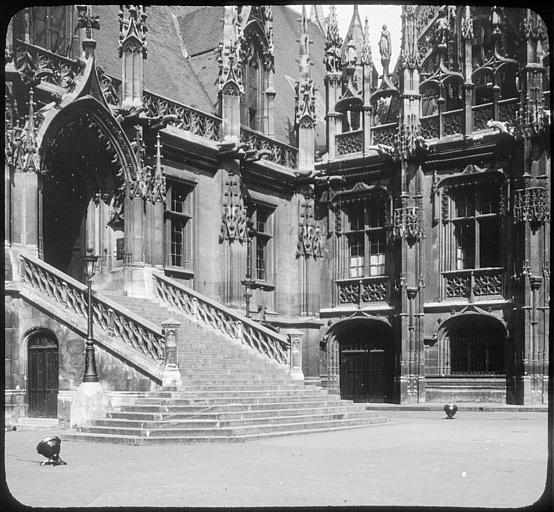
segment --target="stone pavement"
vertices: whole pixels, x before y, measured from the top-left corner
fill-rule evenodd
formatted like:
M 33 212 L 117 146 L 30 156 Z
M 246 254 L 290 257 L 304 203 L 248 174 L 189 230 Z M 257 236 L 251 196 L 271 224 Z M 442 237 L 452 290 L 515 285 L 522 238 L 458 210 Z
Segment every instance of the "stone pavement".
M 519 507 L 532 504 L 540 498 L 546 487 L 548 443 L 547 412 L 459 412 L 455 420 L 447 420 L 441 411 L 413 411 L 391 410 L 386 412 L 392 423 L 344 431 L 294 436 L 227 444 L 139 446 L 62 442 L 61 456 L 69 465 L 54 467 L 38 465 L 43 458 L 35 452 L 36 444 L 45 436 L 59 434 L 59 430 L 5 432 L 5 470 L 8 489 L 18 501 L 26 505 L 43 507 L 124 506 L 236 507 L 334 505 L 407 506 Z

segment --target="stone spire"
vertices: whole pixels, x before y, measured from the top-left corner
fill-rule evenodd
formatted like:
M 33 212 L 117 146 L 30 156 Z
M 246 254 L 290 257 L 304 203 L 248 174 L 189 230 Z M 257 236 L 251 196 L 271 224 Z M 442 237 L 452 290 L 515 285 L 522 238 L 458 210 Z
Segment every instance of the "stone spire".
M 86 58 L 93 56 L 96 45 L 96 42 L 93 37 L 93 29 L 97 30 L 100 28 L 99 17 L 92 15 L 92 10 L 91 5 L 77 5 L 78 17 L 77 24 L 77 28 L 80 29 L 80 38 L 83 50 L 84 56 Z
M 219 43 L 217 51 L 218 55 L 217 59 L 219 66 L 218 84 L 221 110 L 220 114 L 223 120 L 223 137 L 225 141 L 238 143 L 240 138 L 240 98 L 244 91 L 242 80 L 242 58 L 241 51 L 243 39 L 240 16 L 237 6 L 225 6 L 223 20 L 223 40 Z
M 360 57 L 362 65 L 366 66 L 371 65 L 373 66 L 372 55 L 370 40 L 369 27 L 368 18 L 366 17 L 365 19 L 363 35 L 363 39 L 360 53 Z
M 359 53 L 363 45 L 364 38 L 361 20 L 357 4 L 354 4 L 352 17 L 342 47 L 342 56 L 343 60 L 348 61 L 352 60 L 352 55 L 348 51 L 349 47 L 355 49 L 356 58 L 359 58 Z
M 19 169 L 24 172 L 31 171 L 39 173 L 40 169 L 40 162 L 36 132 L 34 106 L 35 108 L 34 96 L 34 92 L 31 87 L 29 94 L 29 109 L 25 127 L 23 131 L 20 148 L 20 158 L 18 159 Z
M 310 77 L 310 64 L 309 47 L 312 42 L 309 38 L 308 31 L 308 23 L 305 6 L 302 7 L 302 17 L 300 20 L 300 36 L 297 40 L 299 43 L 299 56 L 298 60 L 299 68 L 299 78 L 296 83 L 296 103 L 295 122 L 296 126 L 299 152 L 299 171 L 308 171 L 313 170 L 314 148 L 314 130 L 316 118 L 315 111 L 315 90 L 313 81 Z
M 342 39 L 339 34 L 338 25 L 335 6 L 331 4 L 328 18 L 327 19 L 327 28 L 325 48 L 325 56 L 324 60 L 327 73 L 340 73 L 341 69 L 341 55 Z
M 310 10 L 309 20 L 313 22 L 320 30 L 323 35 L 327 34 L 326 33 L 326 20 L 324 15 L 323 6 L 319 4 L 314 4 L 316 5 L 311 5 Z
M 146 31 L 147 33 L 145 7 L 141 5 L 120 5 L 120 9 L 118 18 L 120 32 L 119 37 L 118 52 L 119 56 L 122 60 L 122 107 L 127 108 L 137 107 L 142 107 L 143 85 L 143 61 L 147 55 Z
M 157 134 L 156 149 L 156 162 L 154 170 L 154 174 L 152 182 L 152 188 L 150 196 L 152 203 L 161 202 L 165 202 L 166 198 L 166 180 L 163 174 L 163 167 L 161 164 L 161 150 L 160 135 L 159 130 Z

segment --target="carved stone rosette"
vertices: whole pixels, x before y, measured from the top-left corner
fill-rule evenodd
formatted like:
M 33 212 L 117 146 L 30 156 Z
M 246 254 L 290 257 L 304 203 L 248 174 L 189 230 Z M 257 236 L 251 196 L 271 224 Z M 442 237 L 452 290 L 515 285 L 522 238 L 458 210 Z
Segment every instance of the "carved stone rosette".
M 235 240 L 241 243 L 246 242 L 247 236 L 247 214 L 242 194 L 240 175 L 231 175 L 226 178 L 224 183 L 223 204 L 223 209 L 221 231 L 219 238 L 220 243 L 227 241 L 232 244 Z
M 514 223 L 518 223 L 527 222 L 538 225 L 546 223 L 550 220 L 548 191 L 544 187 L 529 187 L 528 188 L 520 189 L 514 191 L 513 202 L 513 215 Z

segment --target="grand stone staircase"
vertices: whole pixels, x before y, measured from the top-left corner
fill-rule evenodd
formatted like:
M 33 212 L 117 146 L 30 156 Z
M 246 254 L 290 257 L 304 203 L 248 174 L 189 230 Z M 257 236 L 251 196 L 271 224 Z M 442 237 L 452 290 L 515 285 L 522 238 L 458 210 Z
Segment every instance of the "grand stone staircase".
M 137 444 L 172 443 L 194 443 L 220 441 L 236 441 L 297 433 L 319 432 L 340 429 L 346 429 L 384 423 L 388 420 L 375 412 L 366 410 L 365 406 L 341 399 L 316 386 L 305 386 L 303 382 L 293 381 L 282 368 L 223 335 L 180 314 L 174 309 L 147 299 L 138 299 L 105 293 L 109 298 L 157 325 L 171 317 L 181 322 L 178 337 L 178 356 L 183 385 L 179 388 L 148 393 L 116 408 L 104 418 L 93 419 L 90 424 L 81 428 L 79 432 L 65 433 L 63 439 Z
M 293 350 L 286 336 L 261 325 L 160 273 L 154 273 L 156 300 L 125 297 L 119 292 L 94 292 L 92 302 L 95 342 L 157 383 L 163 382 L 165 359 L 169 353 L 161 324 L 170 319 L 181 322 L 176 338 L 179 370 L 182 382 L 178 388 L 163 388 L 159 391 L 135 393 L 125 399 L 118 396 L 118 404 L 104 417 L 94 418 L 77 431 L 68 431 L 62 436 L 66 440 L 104 441 L 136 444 L 235 441 L 271 436 L 354 428 L 385 423 L 387 419 L 359 404 L 346 401 L 319 388 L 292 379 L 288 372 Z M 87 309 L 86 286 L 33 256 L 21 255 L 17 286 L 22 298 L 50 314 L 54 320 L 70 327 L 84 336 L 86 332 Z

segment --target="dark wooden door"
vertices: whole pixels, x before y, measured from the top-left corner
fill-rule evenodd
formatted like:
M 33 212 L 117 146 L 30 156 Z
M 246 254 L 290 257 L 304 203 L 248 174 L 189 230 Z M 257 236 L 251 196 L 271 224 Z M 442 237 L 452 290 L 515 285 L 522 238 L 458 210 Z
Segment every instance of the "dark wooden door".
M 44 333 L 40 333 L 32 336 L 29 340 L 28 349 L 28 394 L 29 416 L 34 417 L 49 417 L 53 418 L 57 417 L 58 373 L 58 346 L 56 341 L 51 335 Z
M 385 402 L 391 399 L 393 376 L 393 369 L 391 363 L 393 361 L 392 354 L 382 349 L 374 349 L 367 347 L 352 348 L 345 345 L 341 350 L 340 364 L 341 386 L 341 397 L 358 402 Z

